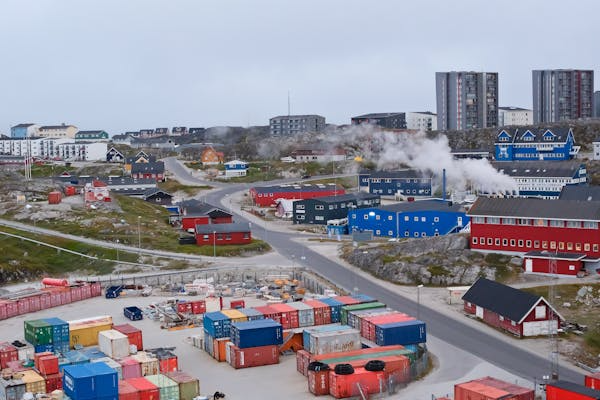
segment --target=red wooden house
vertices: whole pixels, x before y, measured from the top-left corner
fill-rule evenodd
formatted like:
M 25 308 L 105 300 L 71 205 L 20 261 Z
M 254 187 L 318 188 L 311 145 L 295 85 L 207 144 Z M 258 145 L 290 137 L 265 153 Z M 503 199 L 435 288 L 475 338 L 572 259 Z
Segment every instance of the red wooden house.
M 475 250 L 523 255 L 532 251 L 544 251 L 555 253 L 584 254 L 584 262 L 597 262 L 600 258 L 600 202 L 593 201 L 557 200 L 548 200 L 528 198 L 491 198 L 479 197 L 468 212 L 470 218 L 471 248 Z M 567 267 L 567 273 L 573 272 Z
M 195 230 L 196 243 L 200 246 L 208 245 L 213 246 L 239 244 L 246 244 L 251 243 L 252 239 L 250 227 L 250 223 L 227 223 L 223 224 L 202 224 L 196 225 Z
M 506 331 L 520 337 L 545 335 L 551 332 L 556 332 L 563 318 L 544 298 L 480 277 L 463 296 L 465 313 L 474 315 L 493 327 Z
M 138 179 L 154 179 L 157 181 L 165 181 L 165 171 L 164 162 L 160 161 L 158 162 L 137 162 L 131 165 L 131 177 Z
M 178 203 L 179 209 L 179 215 L 182 229 L 185 230 L 195 229 L 196 225 L 213 224 L 226 224 L 233 223 L 233 215 L 221 209 L 206 203 L 195 200 L 191 200 Z
M 531 251 L 524 254 L 523 259 L 523 267 L 525 272 L 538 273 L 551 273 L 561 275 L 571 275 L 575 276 L 584 269 L 584 260 L 587 255 L 580 253 L 563 253 L 543 251 Z
M 253 187 L 249 191 L 253 204 L 262 207 L 268 207 L 275 206 L 278 199 L 298 200 L 318 197 L 333 196 L 345 194 L 345 190 L 335 184 L 303 184 L 299 185 L 282 185 L 259 187 Z

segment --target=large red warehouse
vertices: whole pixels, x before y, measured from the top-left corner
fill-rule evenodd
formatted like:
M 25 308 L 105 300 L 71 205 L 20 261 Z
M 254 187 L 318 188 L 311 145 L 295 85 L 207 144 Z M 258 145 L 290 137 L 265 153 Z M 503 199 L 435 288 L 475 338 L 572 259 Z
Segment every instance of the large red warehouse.
M 259 187 L 252 187 L 249 191 L 253 204 L 262 207 L 266 207 L 275 206 L 277 199 L 281 199 L 296 200 L 313 198 L 318 197 L 332 196 L 345 194 L 345 190 L 335 184 L 301 184 L 297 185 L 282 185 Z
M 481 319 L 488 324 L 511 333 L 517 336 L 535 336 L 547 334 L 549 331 L 556 332 L 563 318 L 543 297 L 534 295 L 484 278 L 479 278 L 465 294 L 462 298 L 464 302 L 464 311 Z

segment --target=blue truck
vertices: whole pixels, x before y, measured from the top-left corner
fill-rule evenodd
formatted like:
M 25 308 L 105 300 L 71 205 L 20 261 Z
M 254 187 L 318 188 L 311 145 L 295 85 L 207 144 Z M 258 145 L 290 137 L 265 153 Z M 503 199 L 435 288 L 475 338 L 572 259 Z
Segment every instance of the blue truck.
M 120 286 L 111 286 L 106 289 L 105 294 L 105 298 L 109 299 L 110 298 L 116 298 L 120 295 L 124 288 L 121 284 Z
M 143 314 L 141 309 L 135 306 L 128 306 L 130 307 L 126 307 L 123 309 L 124 315 L 125 317 L 133 321 L 142 320 L 143 318 Z

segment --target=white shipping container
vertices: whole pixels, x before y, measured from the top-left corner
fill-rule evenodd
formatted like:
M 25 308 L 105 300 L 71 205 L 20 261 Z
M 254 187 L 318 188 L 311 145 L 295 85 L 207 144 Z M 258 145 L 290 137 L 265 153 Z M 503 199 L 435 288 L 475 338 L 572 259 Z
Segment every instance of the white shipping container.
M 159 363 L 157 358 L 151 356 L 147 353 L 143 351 L 131 356 L 134 359 L 140 363 L 141 370 L 142 376 L 155 375 L 159 373 Z
M 310 353 L 317 355 L 338 352 L 342 352 L 362 349 L 360 331 L 351 328 L 343 331 L 334 331 L 316 332 L 311 334 L 310 345 Z
M 121 358 L 126 357 L 130 354 L 129 347 L 129 341 L 128 337 L 124 334 L 118 331 L 114 330 L 106 330 L 98 333 L 98 342 L 100 351 L 101 351 L 111 358 Z
M 123 379 L 122 366 L 120 363 L 108 357 L 101 357 L 103 358 L 91 359 L 90 362 L 93 363 L 98 362 L 102 362 L 106 364 L 110 367 L 116 370 L 118 374 L 118 379 L 121 380 Z
M 307 304 L 303 302 L 292 302 L 290 303 L 286 303 L 290 306 L 298 310 L 299 327 L 314 326 L 315 324 L 314 315 L 314 311 L 313 307 L 312 307 Z
M 24 345 L 26 346 L 21 347 L 17 347 L 18 355 L 18 359 L 21 360 L 33 360 L 34 358 L 35 351 L 33 346 L 29 344 Z

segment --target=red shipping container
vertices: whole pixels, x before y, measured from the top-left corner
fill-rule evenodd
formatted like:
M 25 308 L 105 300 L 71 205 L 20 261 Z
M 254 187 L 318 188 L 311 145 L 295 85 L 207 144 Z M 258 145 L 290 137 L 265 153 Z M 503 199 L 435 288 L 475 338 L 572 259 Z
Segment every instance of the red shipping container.
M 488 376 L 483 378 L 478 379 L 470 382 L 476 382 L 481 383 L 488 386 L 505 391 L 509 393 L 515 397 L 510 397 L 510 399 L 519 400 L 534 400 L 534 392 L 532 389 L 523 387 Z
M 77 286 L 72 286 L 70 289 L 72 302 L 79 301 L 83 300 L 82 299 L 81 287 Z
M 331 323 L 331 310 L 330 306 L 324 303 L 317 300 L 304 300 L 304 302 L 313 308 L 314 312 L 315 325 L 322 325 Z
M 281 314 L 270 306 L 259 306 L 253 308 L 263 314 L 266 319 L 272 319 L 277 322 L 281 324 Z
M 61 202 L 62 196 L 61 192 L 55 191 L 53 191 L 48 194 L 48 203 L 51 204 L 58 204 Z
M 140 400 L 159 400 L 159 388 L 146 379 L 142 377 L 138 378 L 132 378 L 125 380 L 132 386 L 138 390 Z
M 367 363 L 372 360 L 379 360 L 385 362 L 385 366 L 384 373 L 386 380 L 390 377 L 392 377 L 393 381 L 404 383 L 409 382 L 410 378 L 410 360 L 406 357 L 402 355 L 382 356 L 374 355 L 373 357 L 369 358 L 353 360 L 346 362 L 356 369 L 360 368 L 364 368 Z M 332 371 L 337 363 L 328 364 Z
M 177 312 L 182 313 L 191 313 L 192 309 L 191 304 L 190 302 L 181 302 L 177 303 Z
M 234 345 L 229 347 L 230 353 L 230 364 L 236 369 L 260 366 L 276 364 L 279 363 L 279 349 L 277 345 L 264 346 L 241 349 Z
M 51 307 L 51 298 L 50 294 L 46 292 L 42 292 L 39 297 L 40 299 L 40 310 L 44 310 Z
M 26 297 L 27 298 L 22 298 L 18 300 L 17 299 L 18 315 L 22 315 L 30 312 L 30 298 Z
M 102 293 L 102 288 L 100 283 L 98 282 L 94 282 L 90 284 L 91 292 L 91 297 L 93 297 L 100 296 Z
M 586 386 L 593 389 L 600 390 L 600 372 L 598 372 L 593 374 L 587 375 L 585 377 L 585 386 Z
M 415 318 L 403 313 L 396 312 L 389 314 L 384 314 L 366 318 L 361 321 L 361 335 L 371 341 L 376 342 L 376 326 L 378 325 L 403 321 L 414 320 Z
M 508 399 L 516 399 L 516 397 L 512 397 L 509 392 L 483 384 L 483 383 L 473 381 L 455 385 L 454 394 L 455 400 L 485 400 Z M 560 399 L 566 400 L 569 397 L 561 397 Z
M 142 331 L 139 329 L 129 324 L 124 324 L 120 325 L 113 325 L 113 329 L 118 331 L 124 334 L 128 337 L 129 343 L 136 346 L 137 350 L 143 350 L 143 344 Z
M 62 388 L 62 374 L 58 373 L 54 374 L 45 376 L 46 384 L 46 393 L 50 393 L 55 390 L 61 390 Z
M 0 345 L 0 366 L 2 369 L 8 367 L 8 363 L 12 361 L 18 361 L 18 351 L 16 347 L 6 342 L 2 342 Z
M 330 392 L 329 384 L 330 378 L 329 376 L 330 372 L 329 370 L 319 371 L 314 371 L 310 370 L 312 371 L 307 371 L 308 381 L 308 386 L 309 392 L 315 395 L 328 395 Z
M 7 314 L 7 318 L 12 317 L 19 315 L 18 310 L 18 305 L 16 301 L 7 301 L 6 306 Z
M 35 295 L 30 297 L 30 312 L 36 312 L 41 310 L 40 297 L 39 295 Z
M 301 373 L 302 375 L 307 376 L 308 369 L 308 365 L 310 361 L 310 353 L 303 349 L 302 350 L 298 350 L 296 353 L 296 357 L 297 371 Z
M 35 369 L 40 370 L 40 366 L 39 362 L 40 358 L 54 355 L 52 352 L 47 351 L 45 352 L 34 353 L 34 365 Z
M 71 293 L 70 288 L 67 288 L 67 290 L 61 292 L 61 304 L 70 304 L 72 301 Z
M 272 304 L 269 306 L 281 315 L 281 319 L 280 323 L 284 329 L 293 329 L 299 327 L 298 310 L 286 304 L 282 303 Z
M 350 296 L 335 296 L 337 297 L 333 297 L 333 299 L 342 303 L 345 305 L 353 305 L 358 304 L 361 302 L 360 301 Z
M 83 284 L 85 285 L 81 286 L 82 300 L 88 299 L 88 298 L 92 297 L 91 292 L 91 286 L 87 284 Z
M 386 390 L 386 381 L 384 371 L 371 372 L 373 371 L 367 371 L 363 368 L 359 368 L 349 375 L 337 375 L 334 371 L 330 371 L 329 376 L 330 380 L 329 385 L 330 394 L 336 398 L 343 398 L 357 396 L 359 395 L 358 384 L 361 387 L 364 393 L 373 394 L 382 392 Z
M 126 357 L 118 361 L 122 367 L 122 373 L 123 379 L 138 378 L 142 376 L 141 366 L 139 361 L 136 360 L 131 357 Z
M 43 376 L 55 374 L 59 373 L 59 368 L 58 357 L 53 355 L 51 355 L 40 357 L 38 362 L 39 366 L 38 370 Z
M 18 372 L 31 369 L 30 367 L 26 367 L 24 366 L 25 360 L 17 360 L 15 361 L 11 361 L 7 362 L 7 368 L 14 372 Z
M 172 356 L 174 357 L 164 358 L 160 358 L 159 361 L 159 369 L 161 373 L 172 372 L 177 371 L 178 369 L 178 360 L 177 356 Z
M 140 400 L 139 391 L 133 386 L 128 382 L 124 380 L 118 380 L 118 388 L 119 400 Z
M 230 303 L 230 308 L 232 309 L 245 308 L 245 301 L 243 300 L 231 300 Z
M 65 189 L 65 195 L 68 196 L 74 196 L 76 193 L 76 188 L 73 186 L 66 186 Z
M 0 320 L 3 320 L 8 318 L 7 315 L 7 305 L 5 301 L 1 300 L 0 301 Z
M 206 313 L 206 304 L 205 300 L 197 300 L 191 302 L 192 310 L 192 314 L 202 314 Z

